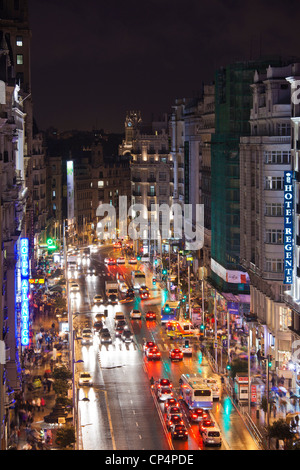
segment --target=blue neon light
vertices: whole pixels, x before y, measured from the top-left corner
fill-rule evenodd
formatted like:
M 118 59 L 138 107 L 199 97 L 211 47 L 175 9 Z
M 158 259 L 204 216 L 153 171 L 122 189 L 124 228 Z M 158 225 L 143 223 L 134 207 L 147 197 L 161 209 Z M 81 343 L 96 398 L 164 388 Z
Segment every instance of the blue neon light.
M 21 274 L 21 346 L 29 346 L 29 283 L 29 242 L 28 238 L 22 238 L 20 241 L 20 252 Z
M 293 280 L 293 218 L 293 173 L 290 171 L 285 171 L 284 174 L 284 284 L 292 284 Z

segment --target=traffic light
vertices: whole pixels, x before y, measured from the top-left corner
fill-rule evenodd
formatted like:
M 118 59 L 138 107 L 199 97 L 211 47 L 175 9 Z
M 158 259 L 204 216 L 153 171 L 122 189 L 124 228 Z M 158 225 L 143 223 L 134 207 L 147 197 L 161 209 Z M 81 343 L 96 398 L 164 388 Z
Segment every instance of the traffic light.
M 200 330 L 202 333 L 205 329 L 205 325 L 202 323 L 200 326 Z
M 273 359 L 272 355 L 268 355 L 267 359 L 268 363 L 268 367 L 271 368 L 272 366 L 272 359 Z
M 228 363 L 226 366 L 227 371 L 230 371 L 231 369 L 231 365 Z
M 163 275 L 167 275 L 167 272 L 169 272 L 165 269 L 163 269 L 162 272 Z
M 170 308 L 168 304 L 166 305 L 164 311 L 165 309 L 165 313 L 169 313 L 170 312 Z
M 156 258 L 154 261 L 154 265 L 157 266 L 158 264 L 158 260 Z
M 137 261 L 140 261 L 141 260 L 141 256 L 139 254 L 137 257 Z

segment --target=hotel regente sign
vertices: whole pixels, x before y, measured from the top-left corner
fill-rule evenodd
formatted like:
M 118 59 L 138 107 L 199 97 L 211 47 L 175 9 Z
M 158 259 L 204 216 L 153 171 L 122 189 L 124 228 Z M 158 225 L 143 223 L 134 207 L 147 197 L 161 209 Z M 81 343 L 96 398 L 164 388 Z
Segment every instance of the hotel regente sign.
M 284 284 L 292 284 L 293 259 L 293 173 L 290 171 L 285 171 L 284 174 Z

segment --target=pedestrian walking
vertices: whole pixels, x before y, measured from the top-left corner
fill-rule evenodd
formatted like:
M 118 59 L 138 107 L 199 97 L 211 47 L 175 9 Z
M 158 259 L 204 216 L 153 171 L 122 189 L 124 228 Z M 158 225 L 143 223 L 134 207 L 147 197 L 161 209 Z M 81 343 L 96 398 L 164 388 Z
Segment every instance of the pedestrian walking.
M 41 406 L 41 399 L 39 396 L 36 401 L 37 411 L 40 412 Z

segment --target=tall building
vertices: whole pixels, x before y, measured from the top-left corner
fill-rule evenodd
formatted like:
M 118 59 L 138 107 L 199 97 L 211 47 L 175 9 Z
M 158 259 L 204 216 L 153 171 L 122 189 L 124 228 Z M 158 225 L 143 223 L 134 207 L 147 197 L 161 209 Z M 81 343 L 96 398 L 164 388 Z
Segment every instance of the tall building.
M 29 345 L 29 330 L 30 326 L 29 307 L 29 285 L 28 281 L 29 269 L 29 246 L 25 223 L 25 215 L 28 193 L 26 185 L 26 171 L 27 139 L 26 135 L 27 123 L 27 112 L 25 108 L 25 101 L 28 91 L 25 80 L 25 72 L 23 83 L 17 74 L 22 72 L 18 66 L 20 61 L 17 51 L 18 45 L 26 43 L 29 36 L 26 20 L 26 8 L 18 2 L 7 1 L 0 3 L 0 158 L 0 228 L 1 235 L 0 276 L 0 345 L 1 349 L 0 370 L 0 427 L 1 449 L 5 449 L 10 435 L 14 411 L 12 406 L 15 393 L 22 389 L 22 379 L 21 356 L 24 348 Z M 25 58 L 28 52 L 27 43 L 23 52 Z M 21 249 L 24 250 L 21 258 Z M 28 117 L 30 121 L 30 112 Z
M 285 78 L 291 74 L 291 66 L 275 67 L 269 66 L 264 72 L 255 72 L 253 82 L 251 86 L 253 99 L 250 117 L 250 136 L 240 138 L 240 240 L 241 264 L 248 272 L 250 279 L 250 305 L 251 317 L 255 317 L 256 321 L 250 331 L 252 346 L 261 350 L 264 355 L 271 354 L 275 360 L 277 369 L 286 368 L 290 358 L 291 344 L 291 334 L 289 328 L 291 324 L 290 312 L 283 300 L 283 294 L 286 287 L 284 283 L 284 172 L 291 172 L 291 145 L 290 126 L 291 108 L 290 87 Z
M 281 65 L 281 61 L 276 59 L 237 63 L 231 64 L 216 71 L 215 78 L 215 132 L 212 136 L 211 144 L 212 148 L 211 163 L 211 272 L 210 281 L 221 292 L 240 295 L 249 294 L 249 278 L 240 262 L 240 162 L 239 149 L 240 137 L 250 135 L 250 126 L 249 122 L 252 100 L 250 84 L 252 83 L 254 72 L 264 70 L 270 65 Z
M 125 125 L 125 138 L 119 148 L 119 154 L 124 156 L 129 154 L 131 161 L 130 165 L 131 175 L 131 205 L 142 204 L 144 208 L 145 216 L 150 221 L 151 215 L 157 219 L 157 223 L 161 226 L 162 220 L 162 213 L 158 214 L 152 210 L 154 205 L 167 205 L 171 207 L 173 199 L 173 177 L 172 173 L 173 165 L 172 159 L 169 149 L 168 119 L 166 114 L 163 119 L 146 124 L 142 122 L 140 113 L 134 112 L 130 112 L 126 114 Z M 149 231 L 145 230 L 140 239 L 145 253 L 151 245 L 153 249 L 155 244 L 149 244 Z M 158 249 L 161 250 L 164 243 L 162 239 L 157 234 L 158 242 Z M 171 238 L 172 234 L 170 230 L 167 238 Z
M 300 147 L 300 102 L 299 97 L 300 75 L 300 64 L 296 63 L 292 65 L 290 75 L 285 78 L 291 87 L 291 139 L 292 177 L 292 181 L 286 181 L 284 196 L 284 205 L 285 225 L 284 230 L 285 242 L 284 259 L 285 257 L 284 268 L 286 276 L 286 280 L 290 284 L 285 292 L 284 299 L 291 312 L 291 324 L 290 328 L 292 333 L 291 364 L 291 368 L 294 372 L 293 379 L 299 394 L 300 382 L 299 343 L 300 337 L 300 265 L 299 261 L 300 241 L 300 167 L 299 163 Z M 292 183 L 292 192 L 290 189 L 290 183 Z

